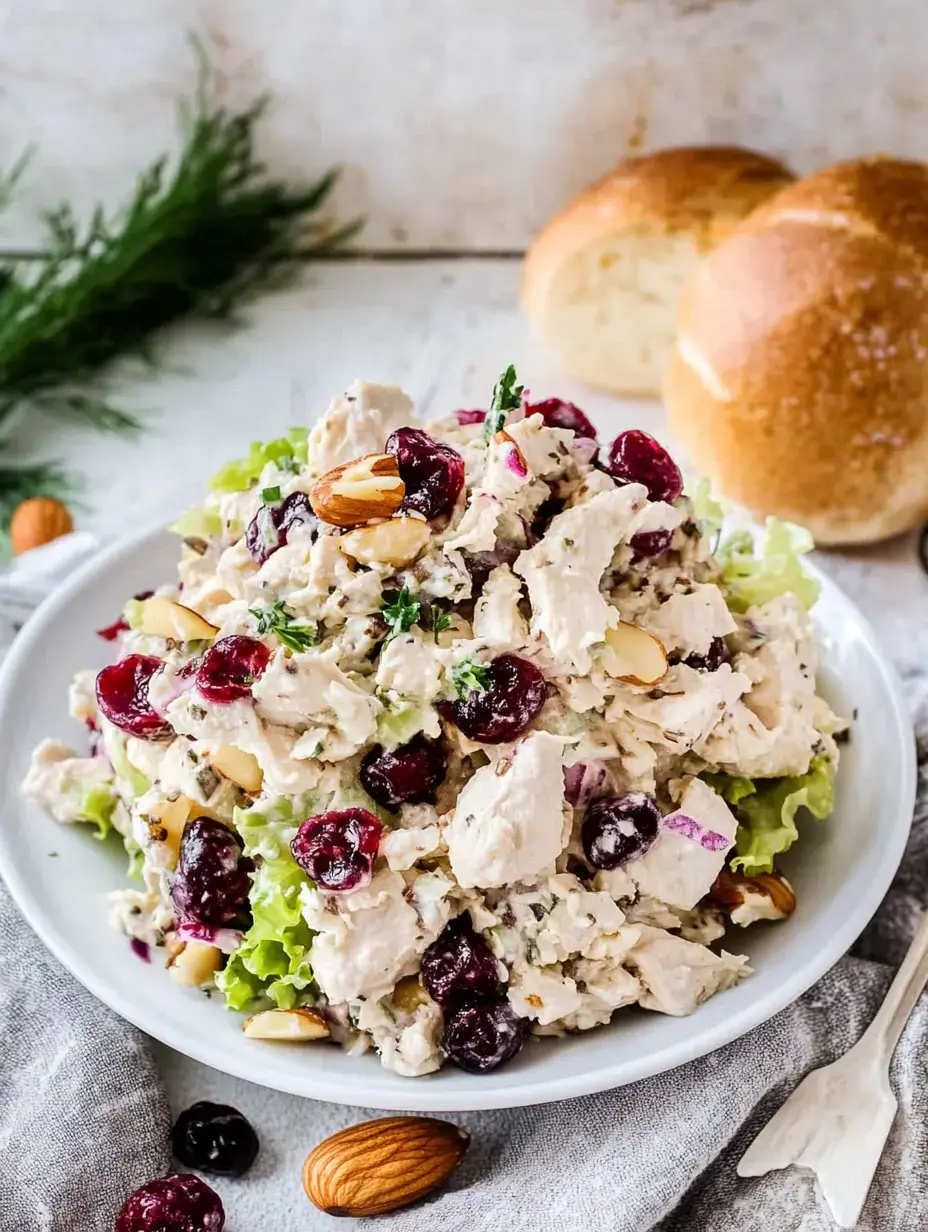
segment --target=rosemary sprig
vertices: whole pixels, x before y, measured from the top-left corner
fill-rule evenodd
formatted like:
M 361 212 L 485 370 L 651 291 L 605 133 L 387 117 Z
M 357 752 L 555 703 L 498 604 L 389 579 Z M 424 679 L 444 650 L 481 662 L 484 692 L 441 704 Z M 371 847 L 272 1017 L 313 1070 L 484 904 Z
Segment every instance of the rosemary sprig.
M 360 227 L 357 222 L 333 230 L 319 218 L 338 175 L 334 169 L 309 185 L 290 185 L 272 178 L 255 153 L 255 130 L 268 101 L 264 97 L 242 112 L 231 112 L 216 102 L 210 70 L 204 65 L 194 104 L 182 110 L 183 145 L 176 159 L 158 158 L 141 176 L 124 210 L 109 220 L 99 206 L 83 227 L 67 204 L 46 215 L 47 252 L 38 260 L 0 265 L 0 423 L 23 403 L 83 421 L 97 428 L 126 434 L 138 430 L 139 419 L 110 402 L 102 372 L 112 360 L 130 355 L 154 365 L 157 332 L 183 317 L 237 322 L 239 309 L 260 294 L 291 284 L 306 260 L 346 240 Z M 0 210 L 6 204 L 26 163 L 23 158 L 0 182 Z M 30 468 L 0 492 L 4 504 L 15 486 L 30 495 L 36 469 Z
M 31 465 L 13 466 L 0 466 L 0 524 L 7 527 L 17 506 L 24 500 L 38 496 L 46 496 L 73 503 L 76 485 L 56 463 L 39 463 Z

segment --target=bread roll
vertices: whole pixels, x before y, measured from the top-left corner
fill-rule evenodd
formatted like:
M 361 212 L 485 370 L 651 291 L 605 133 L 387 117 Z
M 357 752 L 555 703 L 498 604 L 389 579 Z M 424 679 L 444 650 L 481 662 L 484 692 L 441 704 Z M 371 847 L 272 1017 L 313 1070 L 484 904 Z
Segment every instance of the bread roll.
M 675 349 L 664 392 L 672 428 L 697 468 L 710 474 L 721 491 L 759 514 L 776 515 L 805 524 L 821 544 L 865 543 L 893 535 L 922 518 L 928 509 L 928 165 L 886 158 L 870 158 L 838 164 L 782 190 L 742 224 L 698 268 L 682 296 Z
M 526 258 L 523 307 L 556 349 L 567 372 L 596 386 L 623 393 L 657 396 L 671 351 L 679 287 L 700 258 L 756 206 L 794 177 L 780 162 L 734 146 L 669 149 L 623 161 L 615 170 L 582 192 L 538 235 Z

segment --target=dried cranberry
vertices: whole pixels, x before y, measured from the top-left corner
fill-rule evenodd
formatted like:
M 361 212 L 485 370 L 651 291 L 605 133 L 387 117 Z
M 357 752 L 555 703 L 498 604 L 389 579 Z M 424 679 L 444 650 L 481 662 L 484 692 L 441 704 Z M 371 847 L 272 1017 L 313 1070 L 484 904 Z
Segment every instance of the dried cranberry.
M 461 409 L 455 411 L 454 414 L 459 425 L 464 426 L 480 423 L 484 423 L 486 418 L 486 411 L 474 409 Z
M 639 483 L 646 486 L 650 500 L 672 503 L 681 495 L 683 487 L 681 472 L 667 451 L 651 435 L 639 430 L 631 430 L 618 434 L 610 448 L 607 472 L 621 484 Z
M 449 923 L 438 938 L 424 952 L 421 963 L 422 982 L 429 995 L 444 1009 L 448 1010 L 465 1002 L 497 999 L 502 991 L 498 962 L 486 942 L 473 928 L 466 911 Z
M 221 639 L 206 651 L 199 663 L 196 673 L 196 687 L 205 698 L 216 703 L 229 703 L 251 696 L 252 686 L 264 672 L 271 657 L 271 651 L 259 640 L 243 635 L 231 635 Z
M 133 1193 L 121 1208 L 116 1217 L 114 1232 L 223 1232 L 225 1225 L 225 1212 L 219 1196 L 204 1182 L 196 1176 L 188 1174 L 176 1174 L 148 1182 Z
M 642 532 L 632 537 L 628 543 L 633 553 L 633 563 L 643 559 L 650 559 L 664 555 L 669 548 L 672 538 L 672 532 L 668 530 L 658 530 L 651 532 Z
M 582 846 L 589 863 L 599 869 L 613 869 L 633 858 L 644 854 L 656 839 L 662 815 L 653 796 L 639 792 L 618 796 L 603 797 L 594 801 L 587 807 L 581 829 Z
M 97 630 L 97 636 L 108 642 L 112 642 L 116 641 L 121 633 L 129 630 L 130 626 L 124 618 L 121 617 L 110 625 L 104 627 Z
M 243 857 L 241 842 L 237 834 L 218 820 L 202 817 L 187 822 L 182 833 L 177 870 L 171 883 L 171 898 L 179 920 L 212 927 L 221 927 L 233 921 L 246 909 L 250 887 L 251 861 Z
M 483 690 L 471 689 L 464 698 L 442 705 L 442 711 L 470 740 L 490 744 L 514 741 L 525 731 L 543 707 L 547 697 L 547 687 L 544 677 L 535 665 L 522 657 L 507 653 L 496 657 L 485 669 L 487 687 Z
M 403 512 L 415 512 L 430 520 L 451 512 L 464 484 L 464 461 L 460 454 L 449 446 L 435 440 L 424 431 L 413 428 L 400 428 L 392 433 L 386 442 L 385 451 L 396 457 L 400 475 L 405 485 L 405 496 L 400 507 Z
M 141 738 L 155 740 L 168 738 L 173 735 L 172 728 L 155 710 L 149 701 L 148 694 L 151 677 L 164 666 L 158 657 L 131 653 L 118 662 L 103 669 L 96 678 L 96 695 L 100 711 L 112 723 L 123 731 Z
M 515 1056 L 521 1048 L 527 1035 L 527 1022 L 517 1015 L 507 1000 L 493 1003 L 470 1005 L 458 1009 L 446 1017 L 443 1042 L 444 1049 L 449 1059 L 458 1067 L 472 1073 L 488 1072 Z
M 574 404 L 554 397 L 537 403 L 526 403 L 524 408 L 526 416 L 540 413 L 547 427 L 572 430 L 576 435 L 596 440 L 597 436 L 596 429 L 583 411 Z
M 318 532 L 318 520 L 311 507 L 308 496 L 300 490 L 292 493 L 281 502 L 274 504 L 262 504 L 246 529 L 245 540 L 250 554 L 257 564 L 263 564 L 271 555 L 288 542 L 291 531 L 298 526 L 309 526 L 311 533 L 311 540 L 315 539 Z
M 259 1142 L 256 1132 L 245 1116 L 234 1107 L 201 1101 L 194 1104 L 179 1115 L 172 1131 L 172 1148 L 174 1156 L 186 1166 L 217 1175 L 240 1177 L 251 1168 L 259 1152 Z
M 705 655 L 692 653 L 684 659 L 684 663 L 697 671 L 714 672 L 724 664 L 731 662 L 732 656 L 728 646 L 723 637 L 714 637 Z
M 388 750 L 377 744 L 366 754 L 360 765 L 359 775 L 362 786 L 373 799 L 388 807 L 394 807 L 404 803 L 419 803 L 433 800 L 435 791 L 445 777 L 446 759 L 441 743 L 426 739 L 421 733 L 405 744 Z
M 291 851 L 296 862 L 317 885 L 330 892 L 346 892 L 370 883 L 374 861 L 378 852 L 382 827 L 379 819 L 365 809 L 355 808 L 331 811 L 313 817 L 303 822 L 291 843 Z

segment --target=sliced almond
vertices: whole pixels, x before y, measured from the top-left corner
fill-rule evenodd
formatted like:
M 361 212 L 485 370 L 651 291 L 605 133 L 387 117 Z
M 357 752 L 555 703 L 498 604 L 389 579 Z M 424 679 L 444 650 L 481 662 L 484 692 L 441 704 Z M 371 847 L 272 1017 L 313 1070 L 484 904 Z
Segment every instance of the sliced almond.
M 308 1197 L 320 1209 L 332 1215 L 358 1217 L 374 1216 L 404 1207 L 418 1200 L 444 1183 L 462 1160 L 470 1141 L 468 1133 L 460 1127 L 438 1119 L 406 1116 L 379 1119 L 348 1127 L 320 1143 L 306 1158 L 303 1168 L 303 1183 Z
M 149 834 L 152 841 L 164 843 L 170 848 L 176 860 L 184 827 L 189 819 L 197 812 L 197 805 L 187 797 L 181 795 L 172 800 L 165 800 L 149 808 L 147 813 Z
M 195 611 L 165 596 L 155 595 L 141 602 L 141 631 L 146 634 L 184 642 L 199 640 L 212 640 L 219 629 L 206 620 Z
M 173 931 L 167 931 L 164 936 L 165 966 L 171 967 L 179 954 L 183 951 L 186 943 L 178 937 L 177 933 Z
M 607 655 L 604 666 L 608 674 L 624 682 L 645 686 L 655 685 L 663 679 L 668 670 L 668 661 L 665 649 L 659 640 L 638 626 L 621 621 L 618 627 L 607 629 L 606 638 L 607 647 L 611 653 Z
M 709 898 L 723 909 L 736 923 L 747 923 L 757 919 L 781 919 L 793 914 L 797 902 L 795 894 L 789 882 L 778 873 L 761 873 L 749 876 L 724 867 L 719 873 L 709 893 Z
M 209 764 L 220 773 L 250 794 L 257 794 L 262 789 L 263 773 L 255 756 L 232 745 L 225 744 L 220 746 L 208 755 Z
M 360 527 L 343 536 L 338 540 L 341 551 L 350 558 L 361 564 L 383 563 L 396 567 L 408 565 L 415 559 L 428 543 L 431 533 L 428 523 L 420 519 L 405 516 L 393 518 L 375 525 Z
M 168 972 L 174 982 L 185 987 L 201 987 L 209 984 L 217 971 L 221 968 L 223 960 L 222 951 L 217 947 L 204 942 L 188 941 L 178 953 L 169 961 Z
M 400 476 L 396 458 L 390 454 L 369 454 L 333 469 L 321 477 L 311 489 L 310 501 L 317 516 L 328 524 L 343 527 L 355 527 L 376 518 L 390 517 L 399 507 L 405 494 L 405 485 Z
M 330 1032 L 323 1016 L 313 1009 L 305 1007 L 299 1007 L 287 1010 L 267 1010 L 249 1017 L 243 1025 L 244 1034 L 251 1039 L 274 1041 L 304 1042 L 329 1038 Z

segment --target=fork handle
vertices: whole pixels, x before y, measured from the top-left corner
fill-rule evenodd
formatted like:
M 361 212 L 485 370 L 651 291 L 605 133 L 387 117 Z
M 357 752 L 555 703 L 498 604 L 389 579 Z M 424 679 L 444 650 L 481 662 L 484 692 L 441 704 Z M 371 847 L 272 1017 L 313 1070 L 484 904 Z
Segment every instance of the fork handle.
M 912 942 L 878 1012 L 856 1047 L 862 1051 L 877 1053 L 888 1066 L 902 1032 L 928 980 L 928 909 L 923 914 Z

